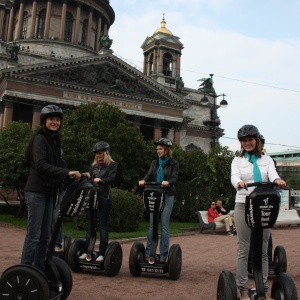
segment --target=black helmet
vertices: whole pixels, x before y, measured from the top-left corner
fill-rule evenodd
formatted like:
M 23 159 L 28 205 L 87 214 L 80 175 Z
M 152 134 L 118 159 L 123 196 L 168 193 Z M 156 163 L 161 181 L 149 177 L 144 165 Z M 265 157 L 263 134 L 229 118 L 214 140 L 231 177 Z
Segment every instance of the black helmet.
M 43 124 L 46 118 L 52 116 L 57 116 L 61 119 L 63 119 L 63 112 L 61 108 L 55 105 L 47 105 L 41 110 L 40 117 L 41 124 Z
M 104 151 L 110 151 L 110 147 L 109 144 L 103 141 L 99 141 L 101 142 L 97 142 L 94 146 L 92 150 L 93 152 Z
M 154 145 L 161 145 L 165 146 L 169 148 L 172 148 L 172 142 L 168 139 L 164 138 L 160 138 L 157 142 L 154 142 Z
M 261 134 L 259 134 L 259 138 L 262 144 L 265 144 L 265 139 L 263 135 Z
M 242 138 L 249 136 L 253 136 L 257 137 L 259 136 L 259 132 L 258 128 L 253 125 L 245 125 L 239 129 L 237 136 L 240 141 L 241 141 Z

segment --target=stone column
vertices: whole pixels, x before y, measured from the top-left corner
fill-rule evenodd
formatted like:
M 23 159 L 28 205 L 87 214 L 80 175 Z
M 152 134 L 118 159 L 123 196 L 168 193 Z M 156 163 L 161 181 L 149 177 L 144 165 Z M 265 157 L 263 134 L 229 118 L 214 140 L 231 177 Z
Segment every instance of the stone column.
M 37 7 L 37 0 L 34 0 L 32 4 L 32 9 L 31 26 L 30 34 L 29 38 L 33 38 L 35 34 L 36 23 Z
M 157 49 L 155 48 L 153 52 L 153 73 L 156 74 L 157 74 Z
M 155 119 L 154 124 L 153 140 L 156 141 L 161 138 L 161 120 L 157 119 Z
M 42 107 L 38 105 L 34 105 L 33 108 L 32 123 L 31 128 L 32 126 L 32 129 L 36 128 L 36 126 L 40 124 L 40 114 Z
M 13 40 L 13 36 L 11 35 L 13 35 L 14 19 L 15 12 L 14 7 L 11 7 L 10 12 L 9 19 L 8 34 L 7 38 L 7 42 L 9 42 Z
M 67 4 L 66 0 L 64 0 L 62 4 L 62 10 L 61 19 L 60 30 L 59 39 L 64 40 L 65 27 L 66 21 Z
M 20 39 L 21 37 L 23 25 L 24 8 L 24 0 L 21 0 L 20 2 L 18 18 L 18 21 L 16 33 L 16 39 Z
M 176 73 L 176 77 L 175 75 L 176 78 L 177 76 L 180 77 L 180 61 L 181 57 L 179 53 L 177 55 Z
M 101 33 L 102 19 L 101 17 L 98 18 L 97 30 L 96 37 L 95 46 L 95 50 L 97 53 L 100 49 L 100 44 L 99 42 Z
M 0 39 L 3 40 L 4 40 L 2 34 L 4 25 L 5 11 L 5 6 L 2 4 L 0 4 Z
M 91 45 L 91 41 L 92 25 L 93 17 L 93 13 L 92 9 L 90 9 L 88 19 L 87 37 L 87 46 L 93 46 Z
M 174 143 L 177 143 L 175 144 L 180 145 L 180 136 L 181 128 L 181 124 L 176 124 L 174 127 Z
M 5 22 L 4 27 L 3 40 L 6 41 L 7 41 L 8 32 L 9 18 L 9 11 L 7 8 L 5 11 Z
M 75 38 L 74 42 L 77 43 L 80 41 L 79 34 L 80 28 L 80 24 L 81 10 L 81 6 L 79 3 L 77 6 L 76 12 L 75 29 Z
M 48 0 L 47 5 L 46 15 L 45 24 L 44 34 L 44 38 L 49 38 L 50 26 L 51 14 L 52 0 Z
M 108 26 L 106 22 L 104 25 L 104 34 L 106 34 L 107 36 L 108 32 Z
M 13 102 L 9 101 L 6 100 L 4 104 L 4 111 L 2 123 L 2 128 L 6 128 L 11 121 L 12 123 L 13 113 Z
M 147 68 L 148 65 L 147 60 L 147 55 L 145 52 L 144 56 L 143 69 L 143 74 L 148 75 L 149 75 Z
M 158 72 L 162 74 L 163 72 L 163 51 L 160 47 L 159 52 L 159 61 Z

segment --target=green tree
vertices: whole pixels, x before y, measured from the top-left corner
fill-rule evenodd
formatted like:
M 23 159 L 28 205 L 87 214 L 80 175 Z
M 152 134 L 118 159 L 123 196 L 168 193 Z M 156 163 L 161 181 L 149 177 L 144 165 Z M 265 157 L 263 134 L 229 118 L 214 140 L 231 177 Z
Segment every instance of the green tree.
M 28 168 L 24 164 L 24 154 L 29 142 L 32 132 L 30 124 L 21 122 L 12 122 L 5 128 L 1 129 L 0 134 L 0 178 L 2 189 L 7 190 L 16 190 L 21 203 L 18 215 L 22 215 L 24 212 L 24 193 L 23 191 L 26 180 L 28 173 Z
M 153 149 L 144 141 L 139 129 L 126 119 L 125 114 L 119 109 L 113 106 L 106 104 L 85 104 L 79 106 L 72 110 L 66 111 L 63 122 L 62 133 L 63 148 L 66 160 L 69 168 L 76 169 L 83 172 L 88 171 L 92 162 L 94 155 L 91 150 L 95 143 L 102 140 L 110 143 L 111 155 L 118 165 L 117 177 L 115 182 L 115 186 L 123 189 L 131 190 L 138 180 L 145 174 L 153 155 Z
M 180 170 L 177 187 L 178 192 L 176 196 L 172 218 L 181 221 L 195 221 L 196 219 L 195 211 L 208 209 L 209 200 L 222 198 L 223 202 L 229 200 L 229 205 L 233 207 L 235 191 L 232 186 L 230 181 L 231 167 L 231 162 L 234 156 L 233 152 L 229 151 L 227 147 L 223 147 L 217 146 L 215 150 L 207 154 L 200 150 L 194 150 L 186 152 L 182 150 L 177 149 L 174 152 L 174 156 L 179 162 L 180 166 Z

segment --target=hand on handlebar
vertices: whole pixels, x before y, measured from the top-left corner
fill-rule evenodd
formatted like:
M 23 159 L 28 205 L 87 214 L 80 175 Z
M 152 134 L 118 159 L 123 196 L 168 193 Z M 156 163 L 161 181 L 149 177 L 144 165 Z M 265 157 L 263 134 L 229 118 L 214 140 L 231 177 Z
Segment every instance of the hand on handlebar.
M 141 186 L 145 186 L 145 182 L 146 181 L 142 180 L 138 182 L 138 185 Z
M 248 190 L 247 185 L 247 183 L 242 181 L 237 184 L 237 188 L 240 189 L 244 188 L 244 189 Z
M 80 180 L 81 176 L 81 173 L 78 171 L 69 171 L 68 174 L 71 178 L 75 178 L 76 180 Z

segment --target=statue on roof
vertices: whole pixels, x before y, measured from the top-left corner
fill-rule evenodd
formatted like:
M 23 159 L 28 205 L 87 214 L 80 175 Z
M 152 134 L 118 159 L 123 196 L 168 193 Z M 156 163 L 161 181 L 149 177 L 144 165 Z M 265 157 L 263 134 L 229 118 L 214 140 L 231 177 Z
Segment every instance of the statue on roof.
M 175 83 L 176 85 L 176 92 L 181 93 L 184 86 L 184 81 L 183 83 L 182 77 L 176 77 Z
M 207 94 L 215 94 L 215 90 L 213 86 L 213 82 L 212 78 L 213 74 L 210 74 L 211 77 L 209 78 L 204 78 L 197 80 L 199 81 L 203 81 L 198 90 L 203 92 Z
M 20 48 L 19 44 L 18 46 L 15 40 L 14 42 L 7 47 L 7 52 L 9 52 L 11 56 L 10 60 L 16 62 L 18 62 L 18 53 Z
M 112 44 L 113 40 L 109 38 L 109 35 L 105 34 L 102 32 L 100 36 L 99 42 L 100 44 L 100 48 L 103 49 L 110 49 L 110 48 Z

